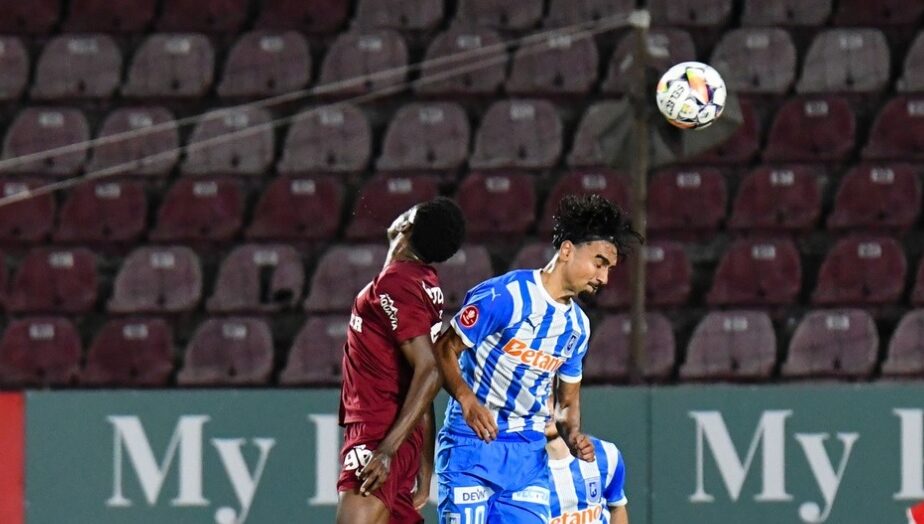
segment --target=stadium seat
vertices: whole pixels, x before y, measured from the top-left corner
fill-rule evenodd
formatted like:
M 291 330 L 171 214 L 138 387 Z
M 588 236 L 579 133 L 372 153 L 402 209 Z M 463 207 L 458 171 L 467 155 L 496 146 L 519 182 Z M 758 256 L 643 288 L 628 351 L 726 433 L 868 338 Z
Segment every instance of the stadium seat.
M 94 146 L 91 159 L 87 167 L 90 172 L 104 170 L 108 173 L 123 172 L 130 175 L 155 176 L 163 176 L 168 174 L 176 164 L 180 156 L 179 145 L 179 131 L 171 111 L 159 106 L 127 107 L 118 109 L 109 114 L 103 122 L 98 138 L 104 141 Z
M 797 26 L 823 26 L 832 13 L 832 0 L 745 0 L 741 20 L 744 26 L 780 26 L 784 27 Z
M 331 248 L 324 254 L 318 263 L 310 284 L 309 293 L 305 303 L 305 309 L 311 313 L 342 312 L 350 311 L 354 298 L 381 270 L 385 261 L 387 248 L 383 243 L 366 245 L 350 246 L 338 245 Z
M 773 326 L 767 313 L 751 311 L 715 311 L 707 314 L 698 324 L 690 340 L 686 354 L 686 360 L 679 370 L 680 379 L 692 381 L 713 380 L 738 381 L 759 380 L 770 378 L 776 362 L 776 338 Z
M 29 82 L 30 64 L 29 54 L 20 38 L 11 36 L 0 37 L 0 101 L 9 101 L 19 99 Z
M 273 364 L 273 338 L 269 327 L 264 320 L 252 318 L 229 317 L 207 319 L 197 328 L 185 351 L 184 365 L 177 376 L 177 381 L 180 386 L 259 385 L 266 384 L 271 376 Z
M 716 165 L 747 165 L 757 156 L 761 142 L 760 132 L 761 124 L 753 106 L 748 100 L 741 99 L 740 104 L 743 121 L 728 139 L 686 161 L 690 163 Z
M 32 387 L 65 386 L 74 383 L 78 375 L 81 355 L 81 342 L 79 334 L 69 319 L 56 317 L 34 317 L 11 321 L 0 340 L 0 384 L 6 387 Z
M 108 301 L 108 311 L 112 313 L 151 314 L 188 312 L 195 308 L 202 296 L 202 272 L 198 256 L 190 249 L 183 247 L 157 247 L 149 246 L 137 248 L 128 255 L 121 267 L 114 281 L 112 298 Z
M 551 33 L 542 41 L 520 47 L 514 55 L 510 75 L 506 83 L 506 92 L 513 94 L 526 96 L 537 95 L 578 95 L 587 94 L 596 83 L 599 58 L 597 47 L 591 36 Z
M 466 218 L 466 234 L 468 239 L 475 242 L 488 240 L 497 241 L 523 236 L 535 221 L 536 199 L 533 176 L 521 174 L 503 175 L 491 175 L 483 173 L 472 173 L 461 182 L 456 198 Z
M 6 253 L 0 250 L 0 310 L 1 312 L 5 301 L 8 288 L 9 274 Z
M 179 180 L 167 191 L 158 213 L 157 225 L 149 237 L 156 242 L 171 242 L 224 241 L 232 239 L 241 228 L 244 208 L 244 196 L 241 189 L 235 182 L 228 180 L 213 180 L 207 181 Z
M 654 25 L 660 26 L 715 27 L 723 26 L 729 21 L 732 11 L 732 0 L 685 0 L 681 2 L 674 0 L 651 0 L 649 7 Z
M 224 259 L 219 270 L 213 294 L 206 304 L 207 310 L 212 313 L 268 313 L 292 308 L 300 301 L 305 282 L 304 268 L 300 255 L 293 247 L 285 245 L 267 245 L 245 244 L 237 247 Z
M 255 31 L 243 34 L 233 45 L 226 60 L 222 78 L 216 90 L 220 97 L 233 98 L 244 98 L 268 97 L 285 93 L 289 93 L 303 89 L 309 84 L 312 67 L 311 56 L 308 43 L 300 33 L 293 31 L 282 32 Z
M 631 324 L 629 316 L 621 314 L 604 317 L 593 326 L 590 346 L 584 363 L 583 374 L 584 380 L 590 383 L 610 383 L 614 381 L 624 381 L 629 375 Z M 645 360 L 640 367 L 642 376 L 647 380 L 663 381 L 671 377 L 675 360 L 675 340 L 670 321 L 660 313 L 646 313 Z
M 444 296 L 444 308 L 455 311 L 461 307 L 468 291 L 476 284 L 491 278 L 495 275 L 492 266 L 489 252 L 484 246 L 467 244 L 460 248 L 452 258 L 436 266 L 440 281 L 440 286 Z
M 886 160 L 906 160 L 918 162 L 924 161 L 924 96 L 899 96 L 886 103 L 877 115 L 870 131 L 868 145 L 863 149 L 862 156 L 867 159 Z
M 193 130 L 186 147 L 186 157 L 181 168 L 183 175 L 232 175 L 255 176 L 265 175 L 273 162 L 274 154 L 274 133 L 270 123 L 272 118 L 267 110 L 258 108 L 245 107 L 238 109 L 223 109 L 205 114 Z
M 97 261 L 95 255 L 86 248 L 66 249 L 43 247 L 31 250 L 22 261 L 12 282 L 5 302 L 6 310 L 12 313 L 57 313 L 80 314 L 92 311 L 96 303 L 98 290 Z
M 249 0 L 163 0 L 162 10 L 157 25 L 159 30 L 171 32 L 193 32 L 234 33 L 244 24 L 248 17 L 248 8 Z
M 346 342 L 349 316 L 311 316 L 299 332 L 290 350 L 286 366 L 279 378 L 280 384 L 287 386 L 339 386 L 342 381 L 342 369 L 343 349 Z
M 68 14 L 63 26 L 66 31 L 83 33 L 92 32 L 119 33 L 125 34 L 132 33 L 144 33 L 153 20 L 158 0 L 70 0 Z
M 796 302 L 801 288 L 802 276 L 801 263 L 797 246 L 790 240 L 763 240 L 740 239 L 735 241 L 723 255 L 714 276 L 711 290 L 706 298 L 709 305 L 746 307 L 751 306 L 772 306 L 792 304 Z
M 261 10 L 256 22 L 256 27 L 265 29 L 278 30 L 295 30 L 309 34 L 327 34 L 336 32 L 344 23 L 348 19 L 350 4 L 341 0 L 313 0 L 309 2 L 302 0 L 275 0 L 261 3 Z
M 821 191 L 818 178 L 812 170 L 805 166 L 794 166 L 780 169 L 763 166 L 755 169 L 746 175 L 739 187 L 728 224 L 730 229 L 765 233 L 809 231 L 815 227 L 821 214 Z
M 147 200 L 142 185 L 136 182 L 109 182 L 105 181 L 89 182 L 75 186 L 70 192 L 61 209 L 57 229 L 54 235 L 55 242 L 100 244 L 129 243 L 136 241 L 145 232 L 147 216 Z
M 896 26 L 913 26 L 919 21 L 924 13 L 924 4 L 917 0 L 881 0 L 877 2 L 870 2 L 863 0 L 839 0 L 833 19 L 834 25 L 849 26 L 878 27 L 892 29 Z
M 354 23 L 357 27 L 368 28 L 383 28 L 410 31 L 429 31 L 435 29 L 441 22 L 444 16 L 444 0 L 400 0 L 384 3 L 378 0 L 360 0 L 357 7 Z
M 833 29 L 824 31 L 815 37 L 804 59 L 802 74 L 796 86 L 797 93 L 846 93 L 873 94 L 883 91 L 887 86 L 890 76 L 890 54 L 888 44 L 883 33 L 874 29 Z
M 509 270 L 522 269 L 539 269 L 544 267 L 552 258 L 557 251 L 552 245 L 550 241 L 534 241 L 527 243 L 519 250 L 509 268 Z
M 788 100 L 778 111 L 771 126 L 763 156 L 765 161 L 776 162 L 818 162 L 835 163 L 845 160 L 854 148 L 856 129 L 855 116 L 846 99 L 838 97 L 795 99 Z
M 289 129 L 281 159 L 276 168 L 282 174 L 339 173 L 358 173 L 364 170 L 369 163 L 372 147 L 372 133 L 370 125 L 364 113 L 355 106 L 347 104 L 338 104 L 306 110 L 298 114 Z
M 554 226 L 554 214 L 561 200 L 568 194 L 581 195 L 598 194 L 617 204 L 624 211 L 629 209 L 629 182 L 625 175 L 611 170 L 601 169 L 603 170 L 584 170 L 574 171 L 562 176 L 550 191 L 545 203 L 539 224 L 539 234 L 550 237 Z
M 214 78 L 215 60 L 214 51 L 210 42 L 203 34 L 153 34 L 146 39 L 137 50 L 131 63 L 125 84 L 122 89 L 123 96 L 149 98 L 191 98 L 204 96 L 210 89 Z
M 651 28 L 648 37 L 649 67 L 650 71 L 657 71 L 658 76 L 677 63 L 696 59 L 696 49 L 691 35 L 684 30 L 663 28 Z M 628 92 L 629 81 L 634 61 L 636 44 L 634 34 L 626 34 L 620 40 L 609 62 L 607 76 L 601 86 L 602 92 L 620 94 Z
M 30 107 L 21 110 L 7 130 L 3 147 L 3 160 L 41 153 L 41 158 L 25 159 L 9 165 L 1 171 L 9 173 L 21 173 L 66 176 L 76 174 L 86 160 L 87 147 L 78 145 L 90 140 L 89 127 L 86 117 L 80 110 L 68 108 Z M 45 153 L 66 146 L 72 147 L 57 153 Z
M 340 222 L 344 196 L 343 183 L 331 177 L 280 177 L 273 180 L 264 192 L 256 206 L 253 219 L 246 233 L 247 239 L 259 241 L 298 242 L 314 243 L 332 238 L 336 233 Z
M 31 196 L 21 201 L 0 207 L 0 243 L 7 244 L 19 244 L 40 243 L 48 239 L 54 225 L 56 206 L 54 195 L 49 193 L 44 195 Z M 0 180 L 0 196 L 8 197 L 42 186 L 38 181 Z
M 812 303 L 822 305 L 883 305 L 895 303 L 899 300 L 903 292 L 907 270 L 907 261 L 902 247 L 895 239 L 884 237 L 873 237 L 855 236 L 839 240 L 828 253 L 820 269 L 816 288 L 812 296 Z
M 88 350 L 86 364 L 80 375 L 81 384 L 96 386 L 162 387 L 167 385 L 173 369 L 174 350 L 171 327 L 164 319 L 133 319 L 110 319 L 96 334 Z
M 921 259 L 921 262 L 918 268 L 915 279 L 915 284 L 911 294 L 911 303 L 915 306 L 924 306 L 924 259 Z
M 599 168 L 607 165 L 608 159 L 599 142 L 599 138 L 614 122 L 617 109 L 620 103 L 615 101 L 604 101 L 595 103 L 588 108 L 581 119 L 574 136 L 572 148 L 567 158 L 568 165 L 572 167 L 585 168 Z
M 557 27 L 568 26 L 591 21 L 607 20 L 614 24 L 618 21 L 625 20 L 624 25 L 628 25 L 628 17 L 635 7 L 635 3 L 631 0 L 550 0 L 548 14 L 544 22 L 545 27 Z
M 916 309 L 904 315 L 896 328 L 889 343 L 887 357 L 882 366 L 882 375 L 890 377 L 921 377 L 924 373 L 924 310 Z
M 350 223 L 347 228 L 345 236 L 352 241 L 373 241 L 384 238 L 384 230 L 399 215 L 416 204 L 435 198 L 439 194 L 438 179 L 430 176 L 407 176 L 378 174 L 363 185 L 356 198 Z
M 796 379 L 809 378 L 847 378 L 861 379 L 867 377 L 875 367 L 879 345 L 879 339 L 875 324 L 871 316 L 863 310 L 850 309 L 841 311 L 814 311 L 805 316 L 797 328 L 789 345 L 788 357 L 781 370 L 783 376 Z
M 875 165 L 864 164 L 853 168 L 845 175 L 837 192 L 833 211 L 828 217 L 827 228 L 838 230 L 854 230 L 858 228 L 906 231 L 916 222 L 921 210 L 922 188 L 917 172 L 912 166 L 905 164 Z
M 696 233 L 715 231 L 724 218 L 726 209 L 726 191 L 725 182 L 720 172 L 712 168 L 695 169 L 670 168 L 660 170 L 652 176 L 649 189 L 649 216 L 648 227 L 653 232 L 672 232 L 685 231 Z
M 794 42 L 787 31 L 777 28 L 742 28 L 732 30 L 724 34 L 712 54 L 710 63 L 722 76 L 729 91 L 745 94 L 781 96 L 787 94 L 795 79 L 797 60 L 797 54 Z
M 377 169 L 385 171 L 435 171 L 456 170 L 463 166 L 468 156 L 471 131 L 467 116 L 462 106 L 452 103 L 412 103 L 402 107 L 391 121 L 385 135 L 382 153 L 377 162 Z
M 473 169 L 547 169 L 556 165 L 562 152 L 563 136 L 562 123 L 553 104 L 544 100 L 505 100 L 493 103 L 483 118 L 475 139 L 475 149 L 469 163 Z
M 490 95 L 496 93 L 504 82 L 506 76 L 507 50 L 498 34 L 491 29 L 454 27 L 436 36 L 428 47 L 419 79 L 415 84 L 417 93 L 428 95 Z
M 688 302 L 691 291 L 692 268 L 682 244 L 676 242 L 654 241 L 641 248 L 641 252 L 646 261 L 646 273 L 645 292 L 647 305 L 658 308 L 681 306 Z M 619 264 L 611 273 L 608 284 L 595 299 L 598 307 L 609 309 L 621 309 L 629 307 L 631 303 L 631 264 L 623 262 Z
M 517 2 L 510 2 L 503 0 L 459 0 L 455 22 L 465 26 L 477 26 L 509 31 L 522 31 L 536 27 L 543 14 L 543 0 L 521 0 Z
M 896 87 L 899 92 L 924 92 L 924 32 L 920 32 L 914 40 L 909 49 L 905 57 L 902 76 L 898 81 Z
M 34 0 L 27 2 L 20 0 L 1 0 L 0 5 L 0 12 L 4 13 L 0 20 L 0 33 L 20 33 L 40 35 L 49 33 L 60 19 L 62 9 L 61 0 Z
M 400 34 L 392 30 L 380 29 L 358 32 L 349 32 L 341 34 L 329 48 L 322 65 L 319 82 L 318 94 L 344 96 L 354 96 L 396 87 L 403 83 L 407 74 L 408 56 L 408 49 Z

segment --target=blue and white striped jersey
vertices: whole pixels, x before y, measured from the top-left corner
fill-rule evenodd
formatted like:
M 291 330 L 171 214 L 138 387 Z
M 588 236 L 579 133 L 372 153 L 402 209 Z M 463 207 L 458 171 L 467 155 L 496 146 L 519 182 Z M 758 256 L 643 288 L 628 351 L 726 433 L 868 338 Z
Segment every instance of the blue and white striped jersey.
M 469 291 L 460 312 L 451 321 L 451 325 L 470 349 L 463 352 L 460 358 L 461 374 L 478 398 L 495 416 L 501 439 L 506 435 L 518 434 L 530 440 L 544 438 L 543 431 L 549 416 L 547 401 L 553 377 L 568 382 L 579 382 L 582 376 L 582 359 L 587 350 L 591 324 L 586 315 L 574 301 L 567 305 L 555 301 L 542 284 L 539 270 L 517 270 L 486 281 Z M 445 427 L 458 434 L 475 436 L 465 421 L 459 404 L 452 398 L 447 408 Z
M 563 459 L 549 459 L 549 466 L 552 479 L 550 494 L 551 524 L 565 524 L 577 522 L 584 524 L 609 524 L 609 507 L 625 505 L 628 501 L 624 492 L 625 474 L 625 464 L 617 447 L 612 443 L 590 437 L 595 449 L 596 457 L 593 462 L 586 462 L 570 456 Z

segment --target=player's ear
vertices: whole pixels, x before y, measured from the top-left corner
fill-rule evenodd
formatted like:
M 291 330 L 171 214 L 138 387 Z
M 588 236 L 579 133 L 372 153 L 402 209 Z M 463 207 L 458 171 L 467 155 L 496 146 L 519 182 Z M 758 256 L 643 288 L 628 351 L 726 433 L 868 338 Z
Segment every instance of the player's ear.
M 564 262 L 568 261 L 572 255 L 574 251 L 574 244 L 569 240 L 564 240 L 559 249 L 559 259 Z

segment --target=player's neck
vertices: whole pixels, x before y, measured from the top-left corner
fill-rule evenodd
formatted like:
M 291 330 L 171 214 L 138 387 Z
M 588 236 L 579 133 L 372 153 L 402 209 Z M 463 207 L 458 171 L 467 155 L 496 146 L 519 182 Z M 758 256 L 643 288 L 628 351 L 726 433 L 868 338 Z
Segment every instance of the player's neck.
M 558 265 L 552 262 L 540 271 L 540 278 L 543 286 L 549 295 L 556 301 L 565 305 L 569 305 L 574 294 L 566 290 L 563 281 Z
M 561 437 L 558 437 L 547 443 L 546 448 L 550 459 L 557 460 L 565 459 L 571 456 L 570 450 L 568 449 L 567 445 Z

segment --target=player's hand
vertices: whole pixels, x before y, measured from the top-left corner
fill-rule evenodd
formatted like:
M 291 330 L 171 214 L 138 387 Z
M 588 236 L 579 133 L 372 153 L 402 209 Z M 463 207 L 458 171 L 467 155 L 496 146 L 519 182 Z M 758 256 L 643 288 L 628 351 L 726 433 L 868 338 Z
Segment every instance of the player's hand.
M 595 460 L 595 451 L 592 443 L 588 437 L 582 433 L 575 433 L 567 442 L 571 454 L 581 460 L 589 462 Z
M 390 472 L 390 466 L 392 459 L 394 453 L 387 449 L 380 448 L 375 451 L 370 459 L 367 463 L 357 474 L 358 478 L 363 481 L 359 491 L 362 496 L 367 496 L 381 487 L 387 479 Z
M 417 488 L 413 495 L 413 504 L 416 510 L 420 510 L 428 503 L 430 492 L 430 478 L 423 479 L 422 476 L 417 478 Z
M 498 431 L 497 425 L 491 412 L 484 406 L 473 396 L 467 401 L 461 404 L 465 421 L 480 439 L 488 443 L 496 439 Z

